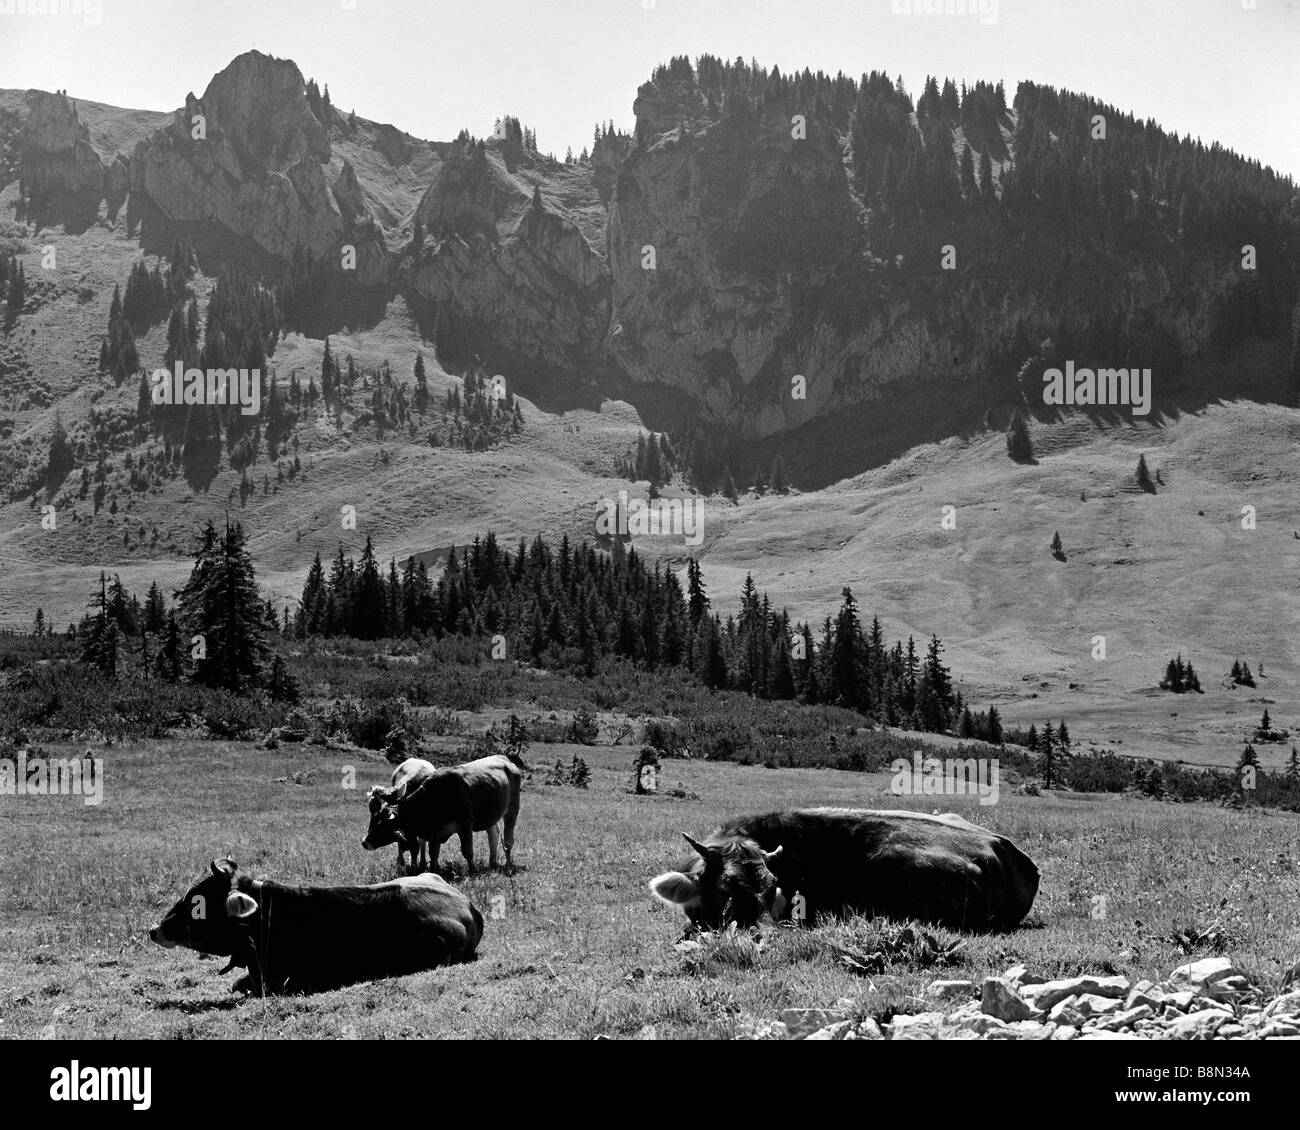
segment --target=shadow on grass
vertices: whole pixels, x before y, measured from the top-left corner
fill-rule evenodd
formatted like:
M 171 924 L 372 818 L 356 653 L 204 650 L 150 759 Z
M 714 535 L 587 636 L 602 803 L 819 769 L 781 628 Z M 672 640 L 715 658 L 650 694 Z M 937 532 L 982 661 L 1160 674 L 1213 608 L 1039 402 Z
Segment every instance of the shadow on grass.
M 199 1014 L 217 1011 L 227 1011 L 235 1009 L 245 1003 L 248 998 L 245 994 L 223 999 L 196 1000 L 178 999 L 165 999 L 154 1002 L 153 1007 L 160 1011 L 175 1011 L 187 1014 Z

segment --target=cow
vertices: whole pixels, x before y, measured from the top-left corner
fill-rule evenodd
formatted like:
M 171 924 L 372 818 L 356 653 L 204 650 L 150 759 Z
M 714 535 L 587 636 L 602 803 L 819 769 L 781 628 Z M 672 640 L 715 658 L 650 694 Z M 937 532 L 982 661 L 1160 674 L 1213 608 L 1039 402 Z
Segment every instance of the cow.
M 925 921 L 958 930 L 988 932 L 1012 929 L 1029 913 L 1040 879 L 1035 864 L 1008 839 L 950 813 L 942 816 L 900 811 L 818 808 L 778 812 L 730 821 L 700 842 L 683 833 L 696 855 L 681 870 L 664 873 L 650 882 L 650 890 L 664 902 L 682 906 L 695 929 L 714 929 L 728 922 L 750 927 L 766 913 L 776 920 L 794 915 L 811 925 L 818 915 L 858 914 Z
M 513 866 L 512 852 L 515 826 L 519 810 L 522 775 L 518 763 L 508 756 L 496 755 L 438 770 L 415 788 L 386 802 L 372 792 L 369 799 L 371 822 L 362 843 L 363 848 L 370 851 L 389 843 L 425 839 L 431 846 L 432 867 L 438 870 L 441 845 L 453 834 L 458 834 L 462 853 L 472 874 L 473 870 L 473 831 L 488 831 L 490 867 L 498 867 L 498 823 L 504 821 L 504 841 L 507 867 Z
M 433 764 L 424 759 L 412 757 L 405 760 L 396 767 L 392 775 L 390 787 L 374 786 L 368 794 L 372 804 L 371 812 L 375 811 L 373 798 L 379 798 L 381 803 L 390 803 L 434 774 L 436 770 Z M 419 872 L 428 866 L 427 840 L 417 839 L 409 843 L 403 837 L 397 841 L 397 859 L 399 870 L 405 865 L 404 852 L 409 849 L 410 857 L 410 870 Z
M 238 872 L 236 863 L 229 858 L 212 860 L 209 874 L 192 887 L 149 932 L 150 940 L 166 948 L 181 946 L 230 959 L 221 974 L 239 966 L 249 972 L 237 985 L 260 995 L 319 991 L 366 980 L 407 974 L 472 959 L 483 934 L 483 916 L 466 895 L 435 874 L 407 877 L 368 886 L 301 887 L 260 880 Z

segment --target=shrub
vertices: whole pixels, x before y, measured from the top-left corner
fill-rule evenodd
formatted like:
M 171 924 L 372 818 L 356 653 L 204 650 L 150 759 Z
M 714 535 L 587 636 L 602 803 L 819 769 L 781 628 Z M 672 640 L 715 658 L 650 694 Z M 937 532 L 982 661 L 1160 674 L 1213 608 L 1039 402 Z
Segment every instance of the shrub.
M 599 728 L 595 715 L 585 706 L 580 706 L 575 712 L 569 728 L 569 739 L 575 743 L 587 745 L 594 745 L 598 736 Z

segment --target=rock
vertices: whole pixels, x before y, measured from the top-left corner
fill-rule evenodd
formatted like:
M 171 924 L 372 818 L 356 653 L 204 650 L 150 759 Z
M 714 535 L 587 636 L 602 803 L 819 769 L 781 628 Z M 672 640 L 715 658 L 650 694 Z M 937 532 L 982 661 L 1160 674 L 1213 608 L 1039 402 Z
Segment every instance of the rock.
M 838 1040 L 848 1038 L 852 1035 L 856 1038 L 853 1020 L 843 1020 L 811 1033 L 803 1038 L 807 1040 Z
M 1124 1002 L 1120 999 L 1100 996 L 1096 994 L 1082 994 L 1077 998 L 1075 1007 L 1086 1016 L 1103 1016 L 1122 1011 Z
M 1246 1034 L 1246 1029 L 1239 1024 L 1225 1023 L 1216 1031 L 1216 1039 L 1234 1039 L 1241 1038 Z
M 997 1029 L 990 1031 L 989 1038 L 1012 1038 L 1032 1040 L 1046 1040 L 1052 1038 L 1054 1033 L 1058 1028 L 1054 1025 L 1033 1020 L 1026 1020 L 1008 1024 L 1002 1029 Z
M 1038 1013 L 1022 1000 L 1011 983 L 1003 979 L 990 977 L 985 979 L 982 986 L 981 1007 L 983 1013 L 1003 1021 L 1019 1021 L 1034 1018 Z
M 1055 1024 L 1068 1025 L 1079 1028 L 1083 1027 L 1088 1017 L 1076 1007 L 1076 998 L 1071 997 L 1056 1003 L 1048 1013 L 1048 1020 Z
M 1265 1024 L 1257 1029 L 1258 1039 L 1273 1039 L 1300 1036 L 1300 1023 L 1292 1023 L 1285 1020 L 1275 1020 Z
M 655 1025 L 651 1024 L 647 1024 L 640 1029 L 635 1035 L 634 1039 L 639 1040 L 657 1040 L 657 1031 Z
M 1293 991 L 1275 999 L 1264 1008 L 1262 1015 L 1267 1018 L 1272 1018 L 1284 1015 L 1300 1015 L 1300 991 Z
M 785 1009 L 780 1016 L 780 1020 L 787 1028 L 791 1037 L 797 1039 L 802 1038 L 816 1031 L 848 1019 L 842 1012 L 824 1009 L 807 1008 L 803 1009 Z
M 1126 1009 L 1109 1016 L 1103 1021 L 1102 1026 L 1114 1029 L 1120 1029 L 1134 1026 L 1140 1021 L 1149 1019 L 1155 1015 L 1155 1010 L 1151 1005 L 1143 1004 L 1130 1009 Z
M 942 1012 L 925 1012 L 911 1015 L 896 1015 L 888 1026 L 889 1039 L 940 1039 L 946 1018 Z
M 1124 1006 L 1126 1010 L 1144 1006 L 1148 1007 L 1157 1012 L 1163 1008 L 1165 992 L 1147 982 L 1145 987 L 1137 986 L 1129 993 Z
M 925 995 L 940 1000 L 963 1000 L 968 998 L 974 993 L 975 989 L 973 982 L 965 980 L 935 980 L 926 987 Z
M 1098 1028 L 1091 1028 L 1083 1031 L 1079 1037 L 1079 1041 L 1100 1040 L 1140 1040 L 1144 1038 L 1130 1031 L 1116 1031 Z
M 994 1029 L 1002 1028 L 1006 1026 L 1003 1020 L 988 1014 L 983 1014 L 975 1016 L 963 1016 L 950 1026 L 960 1030 L 973 1032 L 983 1035 Z
M 873 1018 L 867 1018 L 859 1022 L 856 1033 L 858 1039 L 875 1040 L 881 1040 L 885 1038 L 878 1023 Z
M 1195 1040 L 1206 1040 L 1214 1038 L 1214 1034 L 1220 1026 L 1233 1019 L 1231 1014 L 1221 1010 L 1209 1010 L 1190 1013 L 1175 1020 L 1166 1028 L 1165 1035 L 1166 1039 Z
M 1197 992 L 1186 990 L 1168 993 L 1164 996 L 1163 1002 L 1167 1009 L 1171 1007 L 1181 1012 L 1186 1012 L 1197 998 Z
M 1026 966 L 1022 964 L 1017 964 L 1010 967 L 1003 973 L 1002 978 L 1010 982 L 1018 988 L 1025 985 L 1043 983 L 1044 979 L 1036 975 L 1029 973 Z
M 1231 960 L 1225 957 L 1212 957 L 1184 965 L 1174 970 L 1169 983 L 1177 990 L 1191 990 L 1215 999 L 1227 999 L 1246 991 L 1249 987 L 1249 982 L 1234 966 Z
M 1080 1033 L 1078 1028 L 1071 1025 L 1060 1025 L 1053 1030 L 1050 1039 L 1053 1040 L 1065 1041 L 1077 1039 Z
M 1130 984 L 1127 978 L 1121 976 L 1109 977 L 1083 977 L 1055 980 L 1038 984 L 1024 985 L 1020 994 L 1034 1007 L 1041 1010 L 1049 1010 L 1058 1002 L 1072 996 L 1087 994 L 1124 999 L 1129 990 Z

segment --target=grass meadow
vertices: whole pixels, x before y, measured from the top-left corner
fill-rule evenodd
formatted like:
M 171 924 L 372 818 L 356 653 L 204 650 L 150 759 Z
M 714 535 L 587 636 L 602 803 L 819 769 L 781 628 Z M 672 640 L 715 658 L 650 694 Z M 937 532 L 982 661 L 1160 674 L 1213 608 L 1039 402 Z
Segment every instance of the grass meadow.
M 848 996 L 861 1016 L 923 1010 L 921 990 L 934 977 L 979 978 L 1021 960 L 1045 976 L 1085 971 L 1161 977 L 1192 954 L 1226 951 L 1266 987 L 1275 990 L 1300 949 L 1300 818 L 1292 813 L 1163 802 L 1113 794 L 1002 795 L 997 805 L 981 808 L 973 797 L 891 797 L 887 774 L 676 759 L 663 762 L 659 796 L 630 793 L 633 746 L 533 745 L 517 833 L 516 872 L 462 876 L 454 840 L 441 853 L 488 919 L 475 962 L 323 994 L 262 1000 L 229 992 L 237 973 L 217 977 L 222 961 L 150 944 L 145 933 L 217 856 L 230 853 L 248 873 L 293 884 L 373 883 L 396 875 L 395 849 L 365 853 L 365 788 L 387 780 L 392 768 L 379 754 L 294 744 L 269 751 L 245 742 L 157 740 L 93 749 L 105 762 L 105 801 L 95 808 L 78 797 L 0 796 L 0 1038 L 629 1038 L 651 1027 L 659 1038 L 729 1038 L 789 1007 L 829 1006 Z M 971 937 L 941 966 L 887 960 L 864 974 L 841 958 L 872 949 L 873 923 L 853 922 L 801 930 L 771 927 L 684 952 L 675 949 L 686 919 L 648 894 L 647 880 L 683 859 L 682 830 L 704 834 L 725 817 L 788 806 L 821 804 L 953 810 L 1014 838 L 1041 867 L 1040 893 L 1027 926 L 1007 936 Z M 547 766 L 579 753 L 592 768 L 589 788 L 545 784 Z M 79 756 L 85 746 L 44 745 L 48 756 Z M 475 857 L 486 862 L 486 836 L 478 835 Z M 355 767 L 355 789 L 342 787 L 348 765 Z

